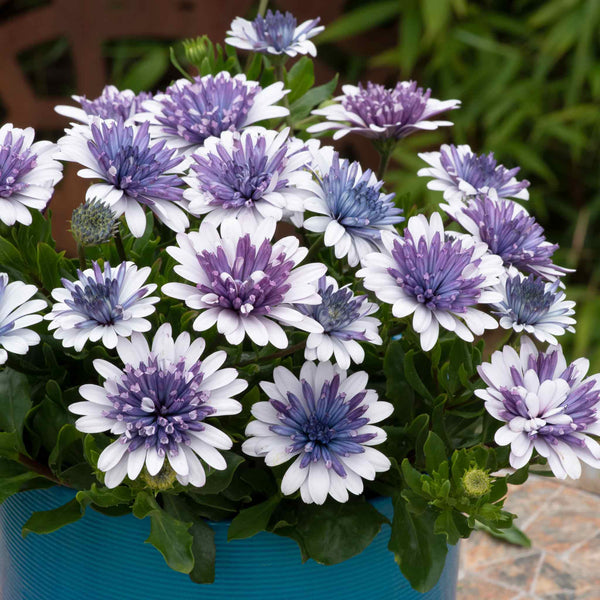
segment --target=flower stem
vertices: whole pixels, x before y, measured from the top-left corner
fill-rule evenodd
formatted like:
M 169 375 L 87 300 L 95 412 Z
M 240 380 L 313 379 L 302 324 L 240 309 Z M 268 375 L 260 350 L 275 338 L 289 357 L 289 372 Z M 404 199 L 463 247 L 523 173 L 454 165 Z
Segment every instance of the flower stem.
M 18 461 L 32 471 L 49 480 L 59 485 L 66 487 L 71 487 L 66 483 L 54 475 L 54 474 L 47 465 L 44 465 L 20 453 L 18 455 Z
M 79 243 L 77 245 L 77 249 L 79 261 L 80 270 L 83 271 L 86 269 L 86 261 L 85 248 L 83 244 Z
M 378 170 L 377 174 L 377 178 L 380 182 L 384 178 L 387 168 L 389 164 L 392 152 L 392 148 L 380 151 L 380 158 Z
M 122 239 L 119 230 L 117 230 L 114 237 L 117 251 L 121 262 L 125 262 L 128 260 L 127 259 Z
M 319 250 L 323 247 L 324 233 L 320 235 L 310 247 L 307 255 L 304 260 L 305 264 L 312 259 L 318 254 Z
M 257 13 L 257 15 L 263 16 L 266 12 L 269 0 L 260 0 L 259 7 Z
M 286 348 L 266 356 L 254 359 L 255 360 L 247 360 L 237 364 L 236 367 L 242 367 L 262 362 L 267 362 L 275 359 L 284 357 L 304 348 L 306 344 L 306 340 L 304 340 Z

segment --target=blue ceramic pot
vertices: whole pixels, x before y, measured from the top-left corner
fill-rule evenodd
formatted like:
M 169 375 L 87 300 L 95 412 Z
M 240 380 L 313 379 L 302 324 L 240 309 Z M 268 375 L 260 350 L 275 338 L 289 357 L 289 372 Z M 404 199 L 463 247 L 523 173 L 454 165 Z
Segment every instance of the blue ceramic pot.
M 81 520 L 49 535 L 30 535 L 23 540 L 20 529 L 32 512 L 52 509 L 74 498 L 72 491 L 59 487 L 16 494 L 0 505 L 0 598 L 6 600 L 128 600 L 141 597 L 145 600 L 233 600 L 262 600 L 269 598 L 280 600 L 342 600 L 415 600 L 420 599 L 455 600 L 459 548 L 451 547 L 445 569 L 437 586 L 425 595 L 415 592 L 400 572 L 388 547 L 389 527 L 385 526 L 369 547 L 361 554 L 336 566 L 323 566 L 311 560 L 302 565 L 298 547 L 292 540 L 266 533 L 244 540 L 226 541 L 228 523 L 213 523 L 217 548 L 216 581 L 210 585 L 196 585 L 187 576 L 170 570 L 159 553 L 143 541 L 149 536 L 149 520 L 139 520 L 132 516 L 108 517 L 90 509 Z M 373 503 L 381 513 L 391 516 L 392 508 L 389 499 L 377 499 Z

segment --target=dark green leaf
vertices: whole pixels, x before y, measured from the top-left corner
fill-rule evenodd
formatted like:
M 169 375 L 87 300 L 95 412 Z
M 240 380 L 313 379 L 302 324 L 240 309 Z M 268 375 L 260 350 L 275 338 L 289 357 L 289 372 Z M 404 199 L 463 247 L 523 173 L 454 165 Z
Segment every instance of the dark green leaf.
M 243 509 L 234 517 L 228 530 L 228 540 L 242 539 L 251 537 L 262 531 L 266 530 L 271 517 L 280 500 L 279 496 L 274 496 L 263 502 L 249 508 Z
M 9 368 L 5 368 L 0 374 L 0 430 L 7 432 L 16 432 L 18 440 L 18 449 L 24 452 L 24 447 L 21 436 L 26 415 L 32 406 L 30 387 L 26 376 Z
M 129 504 L 132 499 L 132 492 L 131 488 L 124 486 L 120 486 L 111 489 L 104 487 L 99 487 L 94 483 L 89 490 L 78 491 L 76 498 L 84 508 L 89 504 L 94 504 L 100 507 L 110 507 L 123 504 Z
M 64 526 L 77 521 L 83 516 L 83 510 L 77 499 L 73 499 L 64 505 L 52 510 L 34 512 L 25 524 L 23 525 L 22 532 L 23 537 L 26 537 L 29 533 L 44 534 L 52 533 Z
M 420 396 L 433 402 L 433 396 L 429 389 L 425 385 L 419 375 L 415 366 L 415 350 L 410 350 L 405 354 L 404 361 L 404 371 L 406 379 L 410 385 Z
M 290 118 L 295 122 L 303 119 L 309 114 L 312 109 L 331 97 L 337 85 L 338 74 L 332 80 L 325 84 L 313 88 L 293 103 L 290 107 Z
M 432 431 L 430 431 L 424 445 L 424 450 L 426 461 L 426 468 L 429 473 L 432 473 L 437 470 L 440 465 L 447 460 L 446 452 L 446 448 L 440 437 Z
M 314 82 L 314 69 L 313 62 L 309 57 L 304 56 L 293 65 L 286 76 L 286 88 L 291 90 L 288 97 L 290 105 L 310 90 Z

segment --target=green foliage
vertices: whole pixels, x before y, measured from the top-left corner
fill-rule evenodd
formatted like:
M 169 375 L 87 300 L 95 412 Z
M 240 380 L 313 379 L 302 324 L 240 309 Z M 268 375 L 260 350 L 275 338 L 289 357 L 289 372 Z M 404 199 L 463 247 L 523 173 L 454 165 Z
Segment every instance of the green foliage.
M 54 509 L 34 513 L 23 526 L 22 533 L 25 538 L 29 533 L 44 534 L 52 533 L 62 527 L 77 521 L 82 517 L 83 511 L 81 506 L 77 499 L 73 499 L 64 505 Z

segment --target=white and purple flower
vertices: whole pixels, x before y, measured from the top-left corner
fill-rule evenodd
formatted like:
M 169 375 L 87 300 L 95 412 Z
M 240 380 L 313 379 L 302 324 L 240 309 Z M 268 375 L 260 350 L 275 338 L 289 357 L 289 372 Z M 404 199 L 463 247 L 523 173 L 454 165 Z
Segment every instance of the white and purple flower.
M 289 110 L 281 106 L 274 105 L 287 93 L 282 82 L 276 82 L 262 90 L 258 82 L 249 80 L 242 74 L 232 76 L 225 71 L 213 76 L 196 77 L 192 83 L 186 79 L 177 80 L 162 94 L 158 94 L 144 103 L 144 109 L 148 112 L 140 114 L 140 119 L 149 119 L 151 123 L 150 132 L 153 139 L 165 140 L 168 146 L 189 154 L 200 148 L 206 139 L 212 136 L 218 137 L 225 131 L 237 131 L 260 121 L 288 116 Z
M 375 391 L 367 389 L 368 373 L 360 372 L 347 376 L 345 371 L 329 362 L 315 363 L 305 361 L 298 379 L 285 367 L 276 367 L 273 372 L 274 382 L 261 382 L 261 387 L 269 398 L 269 402 L 256 402 L 251 409 L 255 419 L 245 428 L 248 437 L 241 449 L 250 456 L 264 457 L 267 465 L 273 467 L 295 459 L 284 475 L 281 485 L 283 495 L 291 495 L 299 489 L 304 503 L 323 504 L 328 495 L 339 502 L 347 502 L 350 494 L 361 494 L 364 488 L 363 479 L 374 480 L 377 473 L 387 471 L 391 465 L 389 459 L 382 453 L 372 447 L 386 440 L 384 429 L 373 425 L 389 417 L 394 409 L 389 402 L 379 401 Z
M 532 273 L 552 282 L 572 270 L 552 264 L 552 256 L 559 245 L 549 243 L 544 236 L 543 228 L 531 217 L 523 207 L 510 200 L 499 200 L 492 193 L 491 196 L 477 196 L 469 200 L 467 204 L 455 202 L 448 204 L 441 204 L 440 207 L 464 228 L 472 236 L 488 245 L 489 252 L 500 257 L 507 268 L 512 266 L 527 274 Z
M 515 176 L 521 168 L 508 169 L 497 162 L 492 151 L 487 155 L 476 155 L 468 145 L 449 145 L 443 144 L 438 152 L 419 153 L 419 157 L 429 164 L 430 168 L 423 168 L 418 171 L 417 175 L 434 178 L 427 183 L 427 187 L 432 190 L 442 191 L 444 199 L 449 202 L 461 201 L 479 193 L 488 194 L 493 189 L 499 199 L 515 198 L 521 200 L 529 200 L 528 188 L 530 184 L 527 180 L 518 181 Z
M 62 164 L 55 159 L 56 145 L 47 141 L 34 142 L 35 131 L 31 128 L 20 129 L 7 122 L 0 129 L 0 221 L 9 226 L 17 222 L 27 225 L 31 224 L 32 218 L 29 208 L 41 211 L 45 209 L 54 191 L 54 186 L 62 179 Z
M 227 218 L 234 217 L 251 221 L 255 225 L 261 220 L 269 217 L 279 221 L 290 213 L 302 213 L 304 209 L 304 199 L 309 195 L 307 189 L 312 177 L 305 167 L 310 157 L 307 152 L 298 148 L 298 144 L 291 144 L 288 139 L 289 128 L 279 132 L 258 127 L 252 127 L 241 132 L 224 131 L 219 138 L 213 137 L 207 139 L 202 147 L 191 156 L 193 160 L 189 176 L 182 178 L 190 186 L 183 194 L 189 202 L 189 213 L 196 215 L 206 215 L 203 220 L 217 225 Z
M 357 364 L 363 363 L 365 353 L 358 341 L 379 345 L 383 342 L 378 333 L 380 322 L 377 318 L 370 316 L 378 310 L 378 306 L 367 301 L 367 296 L 355 296 L 347 285 L 339 289 L 336 279 L 324 275 L 319 281 L 318 291 L 323 303 L 316 305 L 298 306 L 300 310 L 318 322 L 323 328 L 323 333 L 310 333 L 306 342 L 305 359 L 325 361 L 334 356 L 337 363 L 342 369 L 348 369 L 352 361 Z
M 159 297 L 149 295 L 156 290 L 157 285 L 146 281 L 150 273 L 150 266 L 138 269 L 136 265 L 130 262 L 121 263 L 116 269 L 112 269 L 109 263 L 105 262 L 103 271 L 97 262 L 93 262 L 93 268 L 78 272 L 78 280 L 72 282 L 62 278 L 63 288 L 57 288 L 52 291 L 52 296 L 57 302 L 44 318 L 50 321 L 48 328 L 54 330 L 54 337 L 61 340 L 65 347 L 72 347 L 77 351 L 81 351 L 88 340 L 94 342 L 101 340 L 103 345 L 108 348 L 116 348 L 119 339 L 129 337 L 134 332 L 145 332 L 150 330 L 151 324 L 145 317 L 153 313 Z
M 418 87 L 415 81 L 400 82 L 393 88 L 386 88 L 382 85 L 369 82 L 364 86 L 343 85 L 343 94 L 334 99 L 334 104 L 312 111 L 313 114 L 325 117 L 326 121 L 309 127 L 307 131 L 311 133 L 334 130 L 333 138 L 338 139 L 352 132 L 377 140 L 399 140 L 419 130 L 434 130 L 441 126 L 450 126 L 453 122 L 435 119 L 440 113 L 459 108 L 460 100 L 441 101 L 431 97 L 431 90 Z
M 122 121 L 103 121 L 96 119 L 90 126 L 76 125 L 58 142 L 60 148 L 59 159 L 78 163 L 86 167 L 77 172 L 80 177 L 103 180 L 88 187 L 86 198 L 101 200 L 111 207 L 116 216 L 124 215 L 128 226 L 134 237 L 142 237 L 146 227 L 146 217 L 143 206 L 148 207 L 163 224 L 177 232 L 183 232 L 189 225 L 189 220 L 183 209 L 187 209 L 187 202 L 183 197 L 182 180 L 176 173 L 183 171 L 183 157 L 177 155 L 175 150 L 165 147 L 165 142 L 151 142 L 149 134 L 149 126 L 147 122 L 139 126 L 127 125 Z
M 225 42 L 230 45 L 244 50 L 275 55 L 285 54 L 291 57 L 295 57 L 299 54 L 309 54 L 313 57 L 317 55 L 315 44 L 309 39 L 324 31 L 324 26 L 318 26 L 319 18 L 307 20 L 298 25 L 296 19 L 290 12 L 282 13 L 278 10 L 274 13 L 269 9 L 265 16 L 258 15 L 252 22 L 237 16 L 231 23 Z
M 232 442 L 228 435 L 207 422 L 206 418 L 237 414 L 243 407 L 233 397 L 247 388 L 247 382 L 237 378 L 237 371 L 232 368 L 221 369 L 227 354 L 221 350 L 200 360 L 206 342 L 200 338 L 191 342 L 188 332 L 183 332 L 174 341 L 170 324 L 163 324 L 156 332 L 150 349 L 144 336 L 136 331 L 130 340 L 120 339 L 116 349 L 125 366 L 122 370 L 104 360 L 96 359 L 93 366 L 105 380 L 103 386 L 88 384 L 79 387 L 80 394 L 86 400 L 69 405 L 70 412 L 81 416 L 76 422 L 76 428 L 85 433 L 109 432 L 120 437 L 103 450 L 98 460 L 98 469 L 105 472 L 105 485 L 113 489 L 127 477 L 134 481 L 145 467 L 149 476 L 155 476 L 168 464 L 181 484 L 202 487 L 206 480 L 205 469 L 200 459 L 213 469 L 224 470 L 227 464 L 219 450 L 232 448 Z
M 256 227 L 246 228 L 236 219 L 228 219 L 222 223 L 219 233 L 213 224 L 202 222 L 199 231 L 176 236 L 178 245 L 167 248 L 167 252 L 179 263 L 175 268 L 175 272 L 194 284 L 168 283 L 161 288 L 165 294 L 184 301 L 188 307 L 201 312 L 192 325 L 195 330 L 203 331 L 215 325 L 231 345 L 239 345 L 246 335 L 258 345 L 264 346 L 270 343 L 278 348 L 286 348 L 288 344 L 287 336 L 279 323 L 311 332 L 323 332 L 323 327 L 298 309 L 298 304 L 318 304 L 322 301 L 317 291 L 318 279 L 325 274 L 326 266 L 318 263 L 297 266 L 306 256 L 309 250 L 299 246 L 298 239 L 292 236 L 283 238 L 271 243 L 277 223 L 272 219 L 265 219 Z
M 474 335 L 482 335 L 486 329 L 498 328 L 496 320 L 476 306 L 499 302 L 503 297 L 498 293 L 488 289 L 497 283 L 503 272 L 501 259 L 487 253 L 487 246 L 471 238 L 447 239 L 440 214 L 435 212 L 428 223 L 424 215 L 410 217 L 403 238 L 390 232 L 383 232 L 382 237 L 385 252 L 368 254 L 362 261 L 363 268 L 356 274 L 364 279 L 365 288 L 374 292 L 379 299 L 392 305 L 392 314 L 399 319 L 414 313 L 413 328 L 420 336 L 421 345 L 424 350 L 431 350 L 437 341 L 440 326 L 454 333 L 466 341 L 474 341 Z
M 0 366 L 8 360 L 8 352 L 24 356 L 28 351 L 29 347 L 39 344 L 41 338 L 38 334 L 27 327 L 40 322 L 44 318 L 39 314 L 35 314 L 47 307 L 46 301 L 39 299 L 30 300 L 38 291 L 36 287 L 20 281 L 9 282 L 7 273 L 0 273 Z
M 98 98 L 90 100 L 84 96 L 73 95 L 72 99 L 81 106 L 59 105 L 54 108 L 57 113 L 85 124 L 90 123 L 96 117 L 105 120 L 123 120 L 129 124 L 133 123 L 135 118 L 142 110 L 142 103 L 152 98 L 152 93 L 142 92 L 136 95 L 131 89 L 121 90 L 112 85 L 106 85 Z
M 517 470 L 526 465 L 531 459 L 534 450 L 548 460 L 548 464 L 555 476 L 560 479 L 581 477 L 581 460 L 595 468 L 600 468 L 600 444 L 590 436 L 600 436 L 600 375 L 586 377 L 589 367 L 589 360 L 581 358 L 567 366 L 561 346 L 551 346 L 544 352 L 539 352 L 529 337 L 522 337 L 519 355 L 510 345 L 493 354 L 490 363 L 484 363 L 477 369 L 488 387 L 474 391 L 476 395 L 484 400 L 486 410 L 496 419 L 505 423 L 495 434 L 495 442 L 501 446 L 510 445 L 510 465 Z
M 561 281 L 547 282 L 531 274 L 527 277 L 520 273 L 515 268 L 511 268 L 494 289 L 502 294 L 502 300 L 491 307 L 492 313 L 498 317 L 500 326 L 506 329 L 513 329 L 516 333 L 526 332 L 536 337 L 539 341 L 554 344 L 559 344 L 554 336 L 563 335 L 566 331 L 574 332 L 575 319 L 570 316 L 574 314 L 575 302 L 565 300 L 565 293 L 558 288 Z
M 347 257 L 349 265 L 353 267 L 359 264 L 361 257 L 368 253 L 382 248 L 381 236 L 383 231 L 395 231 L 394 225 L 403 221 L 402 209 L 396 207 L 393 201 L 395 194 L 386 194 L 380 191 L 384 183 L 378 180 L 371 170 L 362 171 L 359 163 L 340 160 L 338 154 L 327 147 L 318 152 L 314 152 L 312 166 L 316 178 L 309 183 L 309 188 L 312 194 L 305 202 L 306 210 L 319 215 L 306 218 L 303 227 L 310 231 L 324 233 L 324 244 L 329 247 L 333 247 L 337 258 Z

